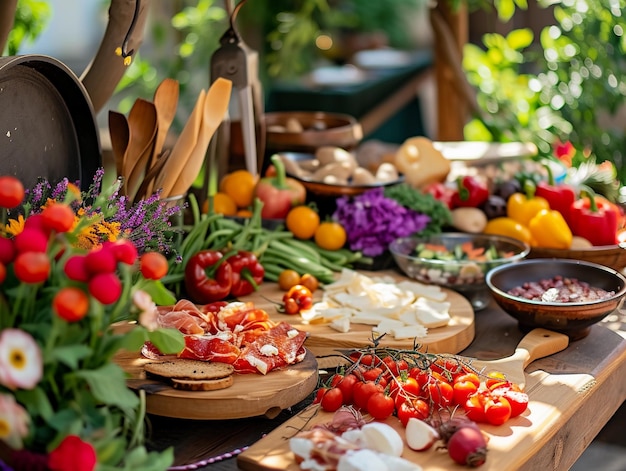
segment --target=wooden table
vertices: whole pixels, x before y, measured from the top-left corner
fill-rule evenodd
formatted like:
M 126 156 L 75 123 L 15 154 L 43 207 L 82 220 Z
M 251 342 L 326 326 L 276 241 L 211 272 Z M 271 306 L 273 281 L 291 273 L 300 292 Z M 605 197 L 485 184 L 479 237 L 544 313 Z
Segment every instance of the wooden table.
M 554 397 L 540 406 L 550 413 L 549 426 L 519 444 L 523 451 L 520 464 L 506 469 L 536 470 L 543 467 L 553 470 L 568 470 L 615 412 L 626 399 L 626 341 L 605 323 L 593 327 L 588 337 L 571 343 L 566 350 L 532 363 L 525 371 L 530 374 L 556 378 L 560 375 L 590 375 L 589 381 L 583 380 L 584 387 L 563 402 L 562 387 L 555 382 Z M 194 421 L 152 417 L 152 433 L 150 443 L 157 449 L 174 446 L 177 469 L 232 470 L 238 469 L 234 456 L 294 415 L 311 402 L 307 400 L 284 412 L 274 419 L 258 418 L 218 421 Z M 486 309 L 476 313 L 476 335 L 474 341 L 461 354 L 486 359 L 493 359 L 510 355 L 523 335 L 518 329 L 515 321 L 493 303 Z M 504 469 L 500 466 L 492 468 L 489 461 L 481 469 Z M 234 451 L 230 458 L 221 455 Z M 530 390 L 531 402 L 534 394 Z M 197 466 L 187 466 L 196 462 Z M 220 456 L 218 460 L 209 459 Z

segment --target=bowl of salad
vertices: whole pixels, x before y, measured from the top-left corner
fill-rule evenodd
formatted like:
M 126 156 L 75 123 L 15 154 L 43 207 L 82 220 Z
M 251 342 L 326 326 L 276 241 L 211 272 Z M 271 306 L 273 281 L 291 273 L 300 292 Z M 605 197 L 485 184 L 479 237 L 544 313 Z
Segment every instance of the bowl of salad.
M 435 284 L 457 291 L 468 299 L 475 311 L 483 309 L 490 303 L 492 296 L 486 284 L 486 274 L 493 268 L 522 260 L 529 254 L 530 248 L 527 243 L 508 237 L 496 235 L 445 232 L 425 237 L 415 236 L 398 238 L 391 243 L 389 249 L 398 267 L 410 278 L 428 284 Z

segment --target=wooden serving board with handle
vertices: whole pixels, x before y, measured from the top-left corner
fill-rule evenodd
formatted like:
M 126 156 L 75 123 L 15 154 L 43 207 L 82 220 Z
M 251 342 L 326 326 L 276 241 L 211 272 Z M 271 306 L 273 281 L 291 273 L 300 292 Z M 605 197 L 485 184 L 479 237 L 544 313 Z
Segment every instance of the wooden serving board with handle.
M 480 425 L 489 436 L 487 467 L 491 469 L 514 469 L 515 454 L 528 452 L 525 448 L 516 445 L 523 443 L 532 444 L 534 433 L 541 433 L 547 423 L 559 419 L 554 410 L 548 410 L 546 394 L 554 393 L 557 380 L 535 371 L 530 381 L 525 377 L 524 370 L 532 361 L 558 352 L 566 348 L 569 342 L 568 337 L 562 334 L 542 329 L 535 329 L 527 334 L 520 342 L 514 354 L 508 357 L 496 360 L 483 361 L 467 358 L 475 367 L 484 368 L 484 372 L 499 371 L 507 375 L 509 379 L 521 378 L 521 382 L 526 385 L 530 400 L 529 408 L 525 413 L 500 426 Z M 240 454 L 237 459 L 239 468 L 246 471 L 295 471 L 299 469 L 289 448 L 289 439 L 302 430 L 306 430 L 317 424 L 329 423 L 333 414 L 322 411 L 318 405 L 311 405 Z M 416 452 L 408 448 L 405 443 L 403 458 L 418 464 L 426 471 L 439 471 L 456 467 L 445 451 L 433 447 L 426 452 Z M 565 402 L 575 402 L 578 391 L 583 390 L 593 379 L 586 375 L 564 375 L 558 393 L 562 395 Z M 397 417 L 390 417 L 385 421 L 393 427 L 404 437 L 404 429 Z
M 303 400 L 315 389 L 318 379 L 318 369 L 315 357 L 308 351 L 303 361 L 283 369 L 272 371 L 266 375 L 256 374 L 234 374 L 234 384 L 228 388 L 211 391 L 188 391 L 176 389 L 164 382 L 147 378 L 143 367 L 145 363 L 152 361 L 135 352 L 119 352 L 114 361 L 122 367 L 129 376 L 127 383 L 131 389 L 146 391 L 146 412 L 156 415 L 174 418 L 208 420 L 235 419 L 260 416 L 274 418 L 283 410 Z M 164 355 L 163 360 L 170 359 Z
M 245 297 L 242 301 L 251 301 L 258 307 L 267 311 L 272 319 L 278 321 L 287 321 L 295 327 L 309 333 L 305 346 L 316 356 L 320 367 L 325 368 L 337 366 L 343 360 L 338 354 L 339 350 L 365 348 L 373 344 L 372 325 L 352 324 L 349 332 L 343 333 L 335 330 L 326 324 L 306 324 L 299 315 L 290 315 L 282 314 L 277 311 L 277 303 L 281 303 L 284 293 L 276 283 L 264 283 L 257 292 Z M 474 339 L 475 331 L 475 315 L 472 307 L 468 300 L 457 292 L 443 288 L 447 295 L 446 299 L 451 305 L 449 312 L 452 319 L 447 326 L 429 329 L 426 337 L 414 340 L 420 345 L 419 350 L 431 353 L 458 353 L 467 347 Z M 413 349 L 414 339 L 395 340 L 392 336 L 385 336 L 380 342 L 381 347 L 400 349 Z M 374 276 L 391 276 L 398 280 L 410 280 L 396 272 L 390 270 L 368 274 Z M 315 301 L 321 300 L 322 289 L 315 292 Z

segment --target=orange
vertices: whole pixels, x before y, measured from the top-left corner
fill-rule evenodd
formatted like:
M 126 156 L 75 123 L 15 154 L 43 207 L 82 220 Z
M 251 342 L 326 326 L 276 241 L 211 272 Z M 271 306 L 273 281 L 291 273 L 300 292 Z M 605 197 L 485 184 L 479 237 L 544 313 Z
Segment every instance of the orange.
M 315 232 L 314 239 L 316 243 L 320 248 L 328 250 L 336 250 L 340 249 L 345 245 L 347 238 L 346 232 L 343 226 L 339 223 L 331 221 L 325 221 L 320 224 Z
M 237 206 L 234 200 L 227 194 L 221 192 L 217 192 L 213 197 L 212 206 L 213 213 L 222 214 L 226 216 L 234 216 L 237 212 Z M 209 201 L 207 199 L 203 205 L 203 212 L 207 214 L 209 206 Z
M 232 172 L 224 176 L 220 182 L 219 188 L 220 192 L 227 194 L 233 199 L 238 208 L 245 208 L 253 204 L 254 190 L 256 184 L 256 180 L 255 176 L 245 169 L 241 169 Z
M 320 223 L 320 218 L 316 210 L 307 205 L 301 205 L 292 208 L 287 215 L 285 222 L 287 229 L 293 233 L 296 238 L 305 240 L 313 237 Z

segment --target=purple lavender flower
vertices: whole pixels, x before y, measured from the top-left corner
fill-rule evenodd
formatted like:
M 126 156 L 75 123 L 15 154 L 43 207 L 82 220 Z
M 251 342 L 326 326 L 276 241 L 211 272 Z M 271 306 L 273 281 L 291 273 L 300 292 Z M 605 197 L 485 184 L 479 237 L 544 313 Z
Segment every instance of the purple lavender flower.
M 333 215 L 333 219 L 342 224 L 346 231 L 348 243 L 351 250 L 360 251 L 367 256 L 376 256 L 385 252 L 392 241 L 399 237 L 405 237 L 422 231 L 427 225 L 430 220 L 429 216 L 404 207 L 395 200 L 384 197 L 383 187 L 367 191 L 355 197 L 342 197 L 337 200 L 337 208 Z

